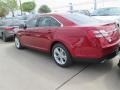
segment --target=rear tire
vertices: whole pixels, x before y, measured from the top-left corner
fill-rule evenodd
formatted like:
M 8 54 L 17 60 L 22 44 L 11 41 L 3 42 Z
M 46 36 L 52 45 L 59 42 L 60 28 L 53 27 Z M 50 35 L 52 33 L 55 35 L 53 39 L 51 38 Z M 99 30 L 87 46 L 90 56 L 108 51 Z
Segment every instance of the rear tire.
M 20 41 L 18 37 L 16 35 L 15 38 L 15 45 L 17 49 L 23 49 L 23 46 L 22 46 Z
M 56 64 L 62 67 L 68 67 L 72 65 L 73 64 L 72 60 L 71 55 L 65 46 L 61 44 L 55 44 L 52 49 L 52 58 L 53 56 L 55 63 L 56 61 Z

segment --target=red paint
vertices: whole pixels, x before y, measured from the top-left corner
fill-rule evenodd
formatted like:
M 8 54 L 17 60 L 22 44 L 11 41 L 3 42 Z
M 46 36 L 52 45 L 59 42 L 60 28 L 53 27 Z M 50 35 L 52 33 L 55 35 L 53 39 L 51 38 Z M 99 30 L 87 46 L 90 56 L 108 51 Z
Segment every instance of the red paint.
M 118 29 L 115 24 L 115 23 L 106 24 L 92 25 L 78 25 L 71 21 L 65 18 L 58 14 L 47 14 L 48 16 L 52 16 L 59 20 L 65 26 L 61 27 L 43 27 L 27 28 L 26 30 L 22 29 L 21 30 L 17 32 L 17 36 L 19 37 L 22 44 L 22 45 L 33 48 L 46 51 L 49 52 L 51 48 L 53 43 L 55 42 L 59 42 L 65 45 L 66 47 L 69 51 L 73 57 L 88 58 L 96 58 L 94 59 L 100 58 L 111 53 L 116 50 L 117 47 L 118 49 L 119 39 L 119 33 Z M 105 32 L 109 32 L 107 36 L 105 36 L 99 32 L 101 32 L 100 30 L 104 30 Z M 97 32 L 97 33 L 94 32 L 98 31 Z M 116 31 L 113 31 L 114 30 Z M 101 37 L 98 37 L 99 36 Z

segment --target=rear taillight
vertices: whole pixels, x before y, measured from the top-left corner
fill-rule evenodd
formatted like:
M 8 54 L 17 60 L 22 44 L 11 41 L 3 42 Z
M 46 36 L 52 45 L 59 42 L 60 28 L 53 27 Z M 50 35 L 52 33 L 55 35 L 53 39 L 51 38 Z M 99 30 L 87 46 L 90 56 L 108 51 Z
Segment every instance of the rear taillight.
M 98 30 L 100 31 L 93 31 L 93 32 L 96 38 L 97 37 L 98 38 L 105 37 L 109 36 L 109 33 L 107 31 L 103 30 Z
M 94 34 L 96 38 L 103 38 L 107 40 L 108 42 L 112 42 L 112 40 L 114 36 L 114 35 L 117 31 L 117 28 L 112 30 L 106 30 L 108 31 L 103 30 L 93 31 Z M 116 37 L 117 37 L 117 36 L 116 35 Z
M 87 39 L 89 40 L 89 44 L 94 47 L 100 47 L 100 40 L 97 38 L 96 37 L 94 33 L 93 34 L 94 30 L 89 30 L 87 34 Z
M 103 38 L 107 40 L 109 42 L 113 41 L 112 40 L 112 39 L 109 34 L 111 32 L 108 32 L 104 30 L 98 30 L 100 31 L 96 31 L 92 32 L 94 33 L 96 38 Z M 113 31 L 112 30 L 112 32 L 113 32 Z

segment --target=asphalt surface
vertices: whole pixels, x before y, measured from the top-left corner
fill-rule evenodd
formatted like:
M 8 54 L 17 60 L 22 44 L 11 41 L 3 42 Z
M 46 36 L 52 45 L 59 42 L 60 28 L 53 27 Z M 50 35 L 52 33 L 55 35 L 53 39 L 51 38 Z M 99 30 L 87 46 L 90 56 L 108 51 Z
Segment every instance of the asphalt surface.
M 1 41 L 0 42 L 0 90 L 120 90 L 120 70 L 117 66 L 118 61 L 120 57 L 119 56 L 119 55 L 112 60 L 106 63 L 102 64 L 84 64 L 78 63 L 71 67 L 67 68 L 62 68 L 56 65 L 52 59 L 48 54 L 30 49 L 26 49 L 20 50 L 16 49 L 14 45 L 14 42 L 9 42 L 5 43 Z

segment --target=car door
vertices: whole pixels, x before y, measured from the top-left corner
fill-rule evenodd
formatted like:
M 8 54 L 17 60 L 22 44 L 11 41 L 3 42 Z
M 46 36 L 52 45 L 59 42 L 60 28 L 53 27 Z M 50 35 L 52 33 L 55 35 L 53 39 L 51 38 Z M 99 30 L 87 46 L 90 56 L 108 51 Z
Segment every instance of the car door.
M 59 23 L 53 18 L 49 16 L 43 16 L 39 18 L 37 24 L 37 26 L 36 30 L 33 31 L 34 34 L 31 36 L 34 37 L 34 40 L 32 40 L 35 47 L 46 51 L 48 50 L 51 43 L 53 39 L 54 31 L 56 30 L 57 26 L 60 26 L 60 23 Z
M 43 50 L 47 49 L 43 47 L 44 40 L 41 40 L 41 38 L 45 38 L 45 40 L 47 40 L 49 36 L 50 31 L 49 30 L 49 26 L 47 20 L 46 22 L 47 18 L 45 17 L 40 17 L 42 16 L 38 17 L 32 19 L 28 21 L 26 25 L 27 25 L 27 27 L 24 31 L 24 33 L 21 38 L 24 38 L 20 40 L 24 40 L 22 41 L 26 46 L 38 49 L 43 49 Z
M 26 22 L 26 24 L 27 28 L 22 30 L 21 29 L 21 34 L 22 34 L 20 38 L 21 38 L 21 42 L 26 46 L 28 46 L 32 47 L 33 46 L 32 43 L 33 37 L 31 37 L 35 34 L 33 32 L 35 31 L 37 27 L 36 26 L 37 21 L 37 17 L 35 17 L 31 19 Z

